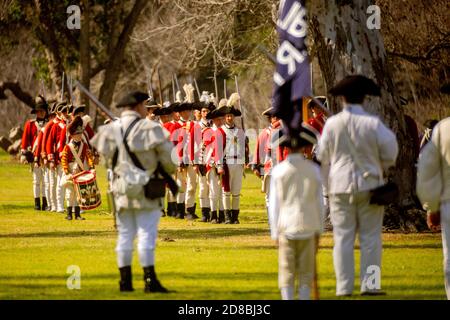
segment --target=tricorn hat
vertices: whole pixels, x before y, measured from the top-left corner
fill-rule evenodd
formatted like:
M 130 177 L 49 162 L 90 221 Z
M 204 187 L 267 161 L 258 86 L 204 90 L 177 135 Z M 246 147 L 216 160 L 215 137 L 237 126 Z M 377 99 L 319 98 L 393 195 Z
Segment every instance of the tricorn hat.
M 84 132 L 83 122 L 82 118 L 80 116 L 76 116 L 68 126 L 68 130 L 70 135 L 80 134 Z
M 86 109 L 86 105 L 77 105 L 79 106 L 74 106 L 72 113 L 74 116 L 78 114 L 76 113 L 85 113 Z
M 125 94 L 119 101 L 116 106 L 118 108 L 129 106 L 134 106 L 140 103 L 149 99 L 149 95 L 147 93 L 139 91 L 133 91 L 133 92 Z
M 204 108 L 208 109 L 210 111 L 214 110 L 216 108 L 213 102 L 197 102 L 195 103 L 194 104 L 194 109 L 197 110 L 201 111 Z
M 36 112 L 40 110 L 48 112 L 48 104 L 43 96 L 39 95 L 35 98 L 35 102 L 33 110 L 32 109 L 31 114 L 35 114 Z
M 269 108 L 263 111 L 262 114 L 264 116 L 270 117 L 274 114 L 273 113 L 274 108 L 273 107 L 269 107 Z
M 220 108 L 214 109 L 212 111 L 207 114 L 206 119 L 209 120 L 210 120 L 221 117 L 225 115 L 223 112 L 224 111 L 224 107 Z
M 329 93 L 334 96 L 338 96 L 353 97 L 357 96 L 359 97 L 363 97 L 367 95 L 376 96 L 380 96 L 381 94 L 380 87 L 372 80 L 364 76 L 360 75 L 351 75 L 346 77 L 329 90 Z
M 55 111 L 58 112 L 62 112 L 66 109 L 68 108 L 67 101 L 61 101 L 57 103 L 55 107 Z
M 219 109 L 223 109 L 221 111 L 224 115 L 228 114 L 232 114 L 237 117 L 242 115 L 240 110 L 237 109 L 233 106 L 226 106 Z
M 180 112 L 188 110 L 193 110 L 194 108 L 194 104 L 192 103 L 187 102 L 183 102 L 173 107 L 173 110 L 177 112 Z
M 156 109 L 153 114 L 159 116 L 164 115 L 168 115 L 172 113 L 173 112 L 172 105 L 169 101 L 167 101 L 163 103 L 163 106 Z
M 289 133 L 284 132 L 280 139 L 279 145 L 284 147 L 295 148 L 316 144 L 318 140 L 318 134 L 317 130 L 307 123 L 303 122 L 298 130 L 289 130 Z

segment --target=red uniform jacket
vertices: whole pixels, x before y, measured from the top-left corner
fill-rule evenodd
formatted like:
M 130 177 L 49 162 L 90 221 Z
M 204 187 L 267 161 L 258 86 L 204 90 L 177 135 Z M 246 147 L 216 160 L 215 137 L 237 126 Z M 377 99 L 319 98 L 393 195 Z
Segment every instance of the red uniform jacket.
M 40 127 L 37 122 L 37 121 L 33 119 L 34 120 L 29 120 L 25 122 L 24 131 L 22 136 L 21 149 L 24 150 L 32 150 L 34 144 L 38 134 Z
M 64 120 L 58 120 L 58 122 L 52 126 L 51 130 L 46 140 L 45 148 L 47 156 L 49 161 L 54 161 L 58 165 L 60 161 L 60 154 L 63 149 L 60 144 L 61 134 L 62 130 L 64 129 L 66 125 Z
M 193 160 L 193 150 L 191 150 L 192 146 L 189 142 L 190 138 L 193 134 L 194 126 L 195 125 L 194 121 L 188 121 L 180 123 L 181 127 L 175 130 L 174 133 L 178 138 L 177 148 L 177 152 L 179 160 L 179 164 L 190 165 Z
M 72 174 L 80 172 L 84 170 L 84 168 L 78 168 L 78 172 L 71 172 L 70 168 L 70 164 L 75 161 L 76 161 L 70 148 L 69 145 L 70 144 L 75 148 L 75 152 L 79 152 L 79 148 L 82 148 L 81 152 L 80 159 L 83 164 L 87 160 L 89 168 L 94 168 L 94 159 L 89 147 L 86 143 L 83 142 L 82 141 L 78 147 L 72 140 L 69 143 L 65 145 L 63 150 L 61 154 L 61 165 L 65 174 L 73 173 Z

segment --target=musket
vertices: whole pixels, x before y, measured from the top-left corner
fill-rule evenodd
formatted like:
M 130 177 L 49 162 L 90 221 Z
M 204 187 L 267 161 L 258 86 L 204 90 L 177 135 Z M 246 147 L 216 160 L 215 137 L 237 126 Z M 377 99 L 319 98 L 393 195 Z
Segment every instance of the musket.
M 158 81 L 158 86 L 160 101 L 161 106 L 163 103 L 163 101 L 161 100 L 163 100 L 161 88 L 161 82 L 159 70 L 159 66 L 157 69 Z
M 214 72 L 214 81 L 215 91 L 216 97 L 215 95 L 216 101 L 216 105 L 218 108 L 219 101 L 218 88 L 217 83 L 216 72 Z
M 239 107 L 242 114 L 241 117 L 241 125 L 243 130 L 245 131 L 244 121 L 245 111 L 244 107 L 241 104 L 241 99 L 239 99 Z M 235 85 L 236 91 L 240 97 L 238 82 L 237 75 L 235 75 Z
M 147 90 L 150 97 L 154 98 L 152 87 L 151 74 L 151 68 L 149 74 L 147 74 L 147 88 L 148 86 Z
M 103 117 L 112 120 L 116 119 L 115 118 L 114 114 L 101 103 L 91 92 L 82 85 L 79 81 L 75 80 L 75 86 L 79 88 L 96 106 L 99 110 Z
M 64 79 L 65 75 L 63 70 L 62 78 L 62 82 L 61 97 L 61 102 L 64 98 Z
M 67 77 L 68 87 L 68 89 L 70 101 L 73 105 L 74 101 L 74 99 L 73 95 L 72 86 L 73 85 L 72 80 L 73 80 L 71 76 L 69 74 Z
M 174 78 L 172 74 L 172 80 L 171 78 L 172 84 L 172 89 L 173 97 L 173 101 L 175 101 L 176 97 L 176 92 Z
M 227 99 L 227 92 L 226 79 L 224 79 L 224 98 Z
M 41 86 L 42 94 L 44 98 L 46 97 L 45 86 L 44 82 L 41 78 Z
M 177 91 L 180 91 L 180 88 L 177 76 L 178 75 L 174 74 L 175 81 L 177 89 Z
M 271 53 L 268 51 L 266 47 L 262 45 L 258 45 L 257 48 L 258 49 L 263 53 L 265 54 L 266 58 L 268 58 L 275 66 L 277 62 L 277 61 L 275 56 Z
M 194 82 L 195 86 L 199 99 L 200 102 L 201 95 L 197 82 L 195 78 L 194 77 Z

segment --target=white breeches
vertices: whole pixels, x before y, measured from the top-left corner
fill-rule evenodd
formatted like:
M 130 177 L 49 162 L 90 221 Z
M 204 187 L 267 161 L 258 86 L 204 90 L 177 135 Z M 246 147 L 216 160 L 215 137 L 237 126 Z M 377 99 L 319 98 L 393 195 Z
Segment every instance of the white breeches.
M 52 169 L 48 168 L 49 174 L 49 184 L 50 194 L 50 198 L 49 198 L 52 211 L 56 212 L 57 208 L 57 198 L 56 194 L 57 186 L 57 170 L 56 168 Z
M 185 204 L 186 208 L 190 208 L 194 206 L 197 186 L 197 175 L 192 165 L 188 165 L 186 169 L 186 177 L 187 175 L 186 182 L 187 187 L 186 192 L 186 197 Z
M 48 205 L 50 206 L 50 192 L 51 194 L 50 185 L 50 169 L 44 166 L 42 168 L 43 172 L 44 184 L 44 190 L 45 188 L 44 194 L 47 200 Z
M 207 176 L 202 176 L 199 172 L 198 174 L 199 193 L 199 197 L 200 207 L 203 208 L 210 208 L 210 202 L 209 195 L 210 191 L 209 190 L 209 186 Z
M 443 259 L 445 282 L 445 287 L 447 298 L 450 301 L 450 200 L 442 203 L 441 206 L 441 230 L 443 246 L 443 251 L 444 261 Z
M 181 172 L 177 171 L 176 174 L 176 181 L 179 187 L 179 191 L 176 197 L 176 202 L 179 203 L 184 203 L 185 201 L 187 185 L 186 186 L 187 178 L 186 180 L 187 172 L 186 168 L 183 168 Z
M 138 240 L 137 248 L 138 248 L 139 261 L 142 267 L 147 267 L 155 264 L 154 252 L 156 244 L 158 226 L 161 215 L 161 210 L 157 209 L 150 211 L 130 210 L 121 210 L 120 213 L 116 214 L 116 218 L 118 233 L 118 239 L 116 249 L 118 267 L 130 266 L 132 262 L 132 254 L 134 247 L 134 240 L 137 234 Z
M 222 192 L 222 188 L 221 181 L 219 175 L 217 175 L 216 171 L 213 167 L 209 172 L 207 176 L 208 178 L 209 187 L 209 191 L 210 207 L 212 211 L 220 210 L 224 210 L 223 201 L 222 196 L 223 196 Z
M 382 238 L 382 227 L 384 207 L 369 204 L 369 192 L 360 192 L 353 194 L 340 194 L 330 195 L 330 211 L 333 228 L 334 245 L 333 254 L 334 265 L 336 276 L 336 295 L 352 294 L 354 286 L 354 245 L 356 233 L 359 232 L 360 254 L 360 270 L 361 292 L 370 291 L 373 289 L 382 289 L 369 287 L 367 282 L 374 273 L 374 267 L 381 272 Z M 381 279 L 379 281 L 381 287 Z
M 37 167 L 37 168 L 33 166 L 32 174 L 33 178 L 33 190 L 34 198 L 46 197 L 45 196 L 45 190 L 44 175 L 43 168 L 41 167 Z
M 67 206 L 69 207 L 73 207 L 78 206 L 78 203 L 75 188 L 73 185 L 74 184 L 70 184 L 65 187 L 65 191 Z
M 56 202 L 57 210 L 58 212 L 63 211 L 64 211 L 64 203 L 65 187 L 61 185 L 61 180 L 63 173 L 62 167 L 60 163 L 57 167 L 57 171 L 56 172 L 57 176 L 56 189 Z
M 229 176 L 230 191 L 226 193 L 224 189 L 223 192 L 224 210 L 239 210 L 240 202 L 240 192 L 241 192 L 244 167 L 242 164 L 228 164 Z

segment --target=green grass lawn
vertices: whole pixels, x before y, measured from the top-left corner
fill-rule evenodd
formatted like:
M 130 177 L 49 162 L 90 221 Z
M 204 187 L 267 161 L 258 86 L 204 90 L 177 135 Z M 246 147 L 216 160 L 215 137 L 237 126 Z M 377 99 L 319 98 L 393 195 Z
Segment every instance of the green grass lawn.
M 168 294 L 143 294 L 142 272 L 135 252 L 133 263 L 134 293 L 121 294 L 118 289 L 118 274 L 115 251 L 116 233 L 113 227 L 113 220 L 107 210 L 105 194 L 105 170 L 98 168 L 98 180 L 105 201 L 101 208 L 85 214 L 86 221 L 66 221 L 63 214 L 34 211 L 30 172 L 28 167 L 11 160 L 8 154 L 0 152 L 0 299 L 232 299 L 280 299 L 277 284 L 277 250 L 269 235 L 263 196 L 258 179 L 251 175 L 247 175 L 242 193 L 240 225 L 214 225 L 197 222 L 181 221 L 166 217 L 161 219 L 156 255 L 156 269 L 162 284 L 176 292 Z M 383 234 L 384 242 L 382 285 L 387 294 L 386 299 L 445 299 L 443 280 L 441 239 L 439 234 L 391 234 Z M 332 263 L 332 233 L 327 233 L 321 238 L 318 259 L 319 282 L 321 299 L 334 299 L 335 280 Z M 68 290 L 66 284 L 68 277 L 67 268 L 75 264 L 81 268 L 81 290 Z M 362 299 L 357 293 L 352 299 Z M 359 253 L 358 249 L 355 254 L 358 261 Z M 359 285 L 357 280 L 355 294 Z

